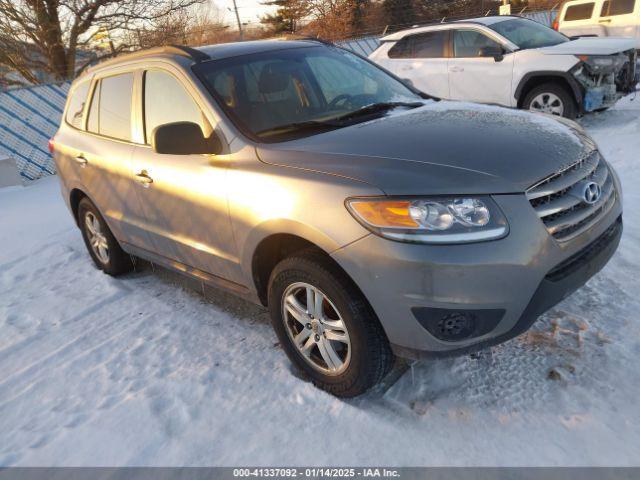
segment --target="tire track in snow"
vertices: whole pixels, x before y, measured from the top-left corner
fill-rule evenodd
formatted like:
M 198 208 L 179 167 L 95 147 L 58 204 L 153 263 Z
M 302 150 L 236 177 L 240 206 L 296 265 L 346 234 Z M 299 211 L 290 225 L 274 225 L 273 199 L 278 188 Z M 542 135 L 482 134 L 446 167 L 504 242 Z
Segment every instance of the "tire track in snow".
M 27 392 L 31 386 L 45 378 L 50 370 L 58 371 L 74 361 L 74 360 L 110 340 L 127 334 L 136 328 L 148 318 L 142 318 L 135 322 L 123 324 L 122 320 L 133 317 L 129 314 L 115 316 L 111 322 L 106 323 L 98 323 L 98 326 L 78 336 L 58 347 L 50 353 L 27 366 L 15 372 L 0 382 L 0 398 L 6 399 L 0 403 L 1 408 Z M 107 305 L 106 301 L 100 308 L 92 307 L 94 315 Z M 116 294 L 110 299 L 115 300 L 123 298 L 124 294 Z M 117 312 L 122 305 L 112 305 Z M 12 392 L 13 396 L 7 396 Z M 103 316 L 105 312 L 100 312 Z M 44 371 L 42 375 L 38 374 Z
M 87 326 L 83 323 L 79 323 L 74 329 L 73 324 L 85 319 L 84 317 L 97 312 L 109 304 L 125 296 L 127 292 L 117 292 L 109 296 L 95 304 L 88 307 L 64 322 L 65 336 L 74 336 L 80 331 L 84 331 Z M 34 334 L 27 337 L 20 341 L 0 350 L 0 362 L 7 362 L 13 364 L 18 364 L 22 363 L 20 358 L 14 358 L 22 351 L 31 345 L 51 336 L 51 331 L 40 330 Z M 0 378 L 0 386 L 11 374 L 4 378 Z M 20 373 L 18 371 L 12 373 Z

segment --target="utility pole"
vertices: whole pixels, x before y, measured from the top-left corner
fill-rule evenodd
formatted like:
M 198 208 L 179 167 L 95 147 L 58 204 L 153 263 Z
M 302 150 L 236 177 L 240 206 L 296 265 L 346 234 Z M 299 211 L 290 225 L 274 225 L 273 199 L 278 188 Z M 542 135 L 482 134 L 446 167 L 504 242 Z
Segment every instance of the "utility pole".
M 237 21 L 239 33 L 240 40 L 242 41 L 243 39 L 243 34 L 242 25 L 239 14 L 237 5 L 236 0 L 233 0 L 233 4 Z

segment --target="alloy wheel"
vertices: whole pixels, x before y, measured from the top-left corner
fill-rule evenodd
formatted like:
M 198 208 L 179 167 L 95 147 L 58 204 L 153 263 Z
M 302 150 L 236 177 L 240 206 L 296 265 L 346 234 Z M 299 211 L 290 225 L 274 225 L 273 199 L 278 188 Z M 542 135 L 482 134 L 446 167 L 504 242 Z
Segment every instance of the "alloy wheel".
M 564 112 L 564 105 L 561 99 L 553 93 L 548 92 L 544 92 L 534 97 L 530 104 L 529 110 L 555 115 L 562 116 Z
M 106 264 L 109 262 L 109 252 L 107 239 L 102 230 L 99 220 L 93 212 L 89 211 L 85 213 L 85 224 L 87 236 L 92 250 L 101 263 Z
M 316 370 L 326 375 L 335 376 L 345 371 L 351 359 L 351 344 L 346 326 L 340 313 L 325 293 L 312 285 L 302 282 L 298 282 L 289 286 L 285 291 L 282 298 L 282 316 L 288 336 L 307 363 Z

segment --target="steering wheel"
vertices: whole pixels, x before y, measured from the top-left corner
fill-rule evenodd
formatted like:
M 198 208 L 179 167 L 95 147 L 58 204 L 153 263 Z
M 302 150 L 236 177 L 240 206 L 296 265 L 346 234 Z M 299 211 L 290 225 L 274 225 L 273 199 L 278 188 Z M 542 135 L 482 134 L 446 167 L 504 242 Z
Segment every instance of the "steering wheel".
M 337 107 L 339 103 L 348 103 L 352 100 L 353 96 L 348 94 L 341 94 L 332 99 L 332 101 L 328 104 L 329 109 L 333 109 Z

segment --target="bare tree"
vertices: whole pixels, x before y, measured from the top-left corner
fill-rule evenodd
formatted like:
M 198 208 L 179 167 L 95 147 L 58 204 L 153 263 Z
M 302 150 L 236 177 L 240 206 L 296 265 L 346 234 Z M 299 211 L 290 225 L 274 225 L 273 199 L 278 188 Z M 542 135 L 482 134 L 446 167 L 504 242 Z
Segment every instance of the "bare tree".
M 152 22 L 147 26 L 128 33 L 126 37 L 126 43 L 137 48 L 147 48 L 160 45 L 179 44 L 194 46 L 236 41 L 237 37 L 236 30 L 231 28 L 225 21 L 225 11 L 211 2 L 193 7 L 188 10 L 182 10 Z
M 124 43 L 131 46 L 136 49 L 148 48 L 158 46 L 172 44 L 187 44 L 190 26 L 190 19 L 188 14 L 184 11 L 179 11 L 153 21 L 151 25 L 140 27 L 133 32 L 129 32 L 123 37 Z
M 334 40 L 345 37 L 350 33 L 353 15 L 354 2 L 351 0 L 305 0 L 308 6 L 309 16 L 312 21 L 309 25 L 308 30 L 315 35 L 330 40 Z
M 272 6 L 277 7 L 276 13 L 264 15 L 261 19 L 261 23 L 265 25 L 272 33 L 277 35 L 284 34 L 295 34 L 300 27 L 299 23 L 309 14 L 309 6 L 307 0 L 266 0 L 260 4 L 267 6 Z
M 371 24 L 379 18 L 380 2 L 368 0 L 270 0 L 262 3 L 266 5 L 272 5 L 278 7 L 275 13 L 262 18 L 262 23 L 266 25 L 273 34 L 289 33 L 305 36 L 316 36 L 324 39 L 333 40 L 341 39 L 361 32 L 369 28 L 377 28 L 377 24 Z
M 17 73 L 9 83 L 39 83 L 43 73 L 54 80 L 70 79 L 82 65 L 77 65 L 78 52 L 88 48 L 98 34 L 105 31 L 117 36 L 125 32 L 135 30 L 182 11 L 205 0 L 0 0 L 0 68 Z M 122 43 L 116 48 L 112 42 L 111 47 L 103 56 L 113 55 L 128 46 Z
M 190 24 L 188 40 L 189 45 L 196 46 L 235 41 L 237 38 L 237 33 L 226 21 L 226 15 L 225 10 L 219 7 L 214 3 L 210 2 L 199 6 L 193 9 L 193 13 L 190 17 Z

